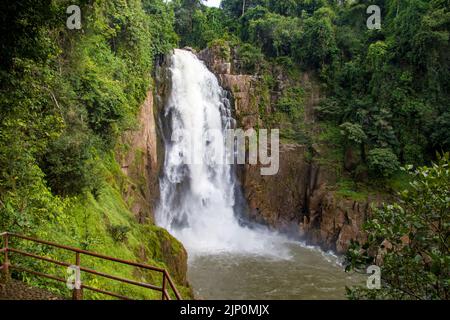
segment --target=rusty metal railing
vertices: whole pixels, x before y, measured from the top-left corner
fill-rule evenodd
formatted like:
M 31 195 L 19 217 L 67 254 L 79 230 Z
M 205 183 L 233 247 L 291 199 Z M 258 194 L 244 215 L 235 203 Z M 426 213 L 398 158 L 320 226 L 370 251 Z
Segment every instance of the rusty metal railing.
M 67 279 L 63 279 L 56 276 L 47 274 L 29 269 L 18 265 L 11 264 L 9 254 L 13 253 L 65 267 L 71 267 L 75 266 L 79 271 L 121 282 L 161 292 L 161 300 L 171 300 L 168 290 L 168 286 L 172 290 L 177 300 L 183 300 L 177 289 L 167 270 L 161 268 L 111 257 L 72 247 L 58 244 L 47 241 L 8 232 L 0 233 L 0 237 L 3 237 L 3 248 L 0 248 L 0 254 L 4 254 L 4 260 L 2 265 L 0 265 L 0 270 L 7 279 L 10 275 L 8 270 L 13 269 L 60 282 L 67 283 Z M 84 255 L 110 261 L 143 269 L 157 272 L 162 274 L 162 287 L 112 275 L 90 269 L 81 265 L 81 257 Z M 54 260 L 50 258 L 41 256 L 14 248 L 9 243 L 11 238 L 16 238 L 61 249 L 75 253 L 75 264 Z M 78 286 L 75 286 L 72 292 L 72 300 L 83 300 L 83 289 L 92 291 L 124 300 L 130 300 L 131 298 L 122 295 L 86 285 L 82 283 Z

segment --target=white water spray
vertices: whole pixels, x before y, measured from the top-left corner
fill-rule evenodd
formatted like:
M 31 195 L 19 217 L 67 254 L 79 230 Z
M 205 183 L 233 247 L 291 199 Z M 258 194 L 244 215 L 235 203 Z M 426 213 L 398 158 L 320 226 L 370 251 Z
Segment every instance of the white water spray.
M 234 121 L 231 115 L 231 109 L 224 90 L 220 87 L 217 79 L 197 57 L 190 52 L 176 49 L 171 58 L 171 92 L 165 107 L 163 121 L 170 132 L 165 132 L 165 160 L 163 176 L 160 181 L 161 195 L 161 202 L 157 212 L 157 223 L 168 230 L 182 242 L 191 254 L 237 253 L 263 255 L 285 255 L 284 237 L 262 230 L 250 229 L 239 224 L 235 214 L 239 207 L 236 203 L 236 189 L 232 166 L 214 163 L 211 159 L 211 154 L 219 159 L 225 157 L 227 150 L 224 137 L 225 131 L 233 126 Z M 190 139 L 185 139 L 176 132 L 185 132 L 189 131 Z M 200 156 L 204 161 L 192 163 L 189 159 Z M 222 132 L 222 135 L 206 136 L 209 131 Z M 194 147 L 191 139 L 197 142 Z

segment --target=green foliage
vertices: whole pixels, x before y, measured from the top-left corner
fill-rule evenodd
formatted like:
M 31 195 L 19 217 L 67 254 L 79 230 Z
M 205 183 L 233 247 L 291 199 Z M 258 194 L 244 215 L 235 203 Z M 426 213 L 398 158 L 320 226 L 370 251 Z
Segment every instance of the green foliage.
M 434 152 L 448 149 L 446 123 L 446 114 L 449 102 L 449 81 L 445 71 L 449 69 L 449 60 L 445 58 L 449 43 L 448 39 L 450 16 L 447 6 L 441 1 L 424 1 L 418 0 L 409 2 L 385 1 L 386 14 L 381 31 L 366 31 L 353 20 L 357 18 L 364 18 L 364 5 L 357 3 L 342 8 L 336 16 L 337 32 L 337 44 L 340 51 L 339 63 L 333 62 L 328 69 L 326 80 L 329 91 L 328 97 L 317 110 L 322 119 L 334 121 L 339 125 L 347 122 L 360 124 L 367 137 L 366 143 L 372 148 L 390 148 L 397 155 L 402 164 L 421 164 L 433 158 Z M 434 39 L 433 43 L 429 42 L 425 46 L 426 39 Z M 346 34 L 352 35 L 352 39 L 347 38 Z
M 327 64 L 331 64 L 335 55 L 337 50 L 333 25 L 330 15 L 326 14 L 319 10 L 317 10 L 313 16 L 304 20 L 304 31 L 301 36 L 299 46 L 295 55 L 306 67 L 315 68 L 320 68 Z
M 113 225 L 109 227 L 108 230 L 111 235 L 111 236 L 115 242 L 125 242 L 127 239 L 127 233 L 130 232 L 131 228 L 129 226 L 123 225 Z
M 243 73 L 254 74 L 259 72 L 265 62 L 265 58 L 260 49 L 247 43 L 244 43 L 237 48 L 237 57 L 240 64 L 240 68 Z
M 435 130 L 432 134 L 432 138 L 434 146 L 438 148 L 440 148 L 444 150 L 449 150 L 450 148 L 450 130 L 447 129 L 450 128 L 450 112 L 444 112 L 443 114 L 438 117 L 435 121 Z
M 175 21 L 175 14 L 173 9 L 166 4 L 164 0 L 142 0 L 142 7 L 149 17 L 149 26 L 151 51 L 154 56 L 167 53 L 178 44 L 179 38 L 174 29 Z
M 295 121 L 300 121 L 304 120 L 300 117 L 303 115 L 304 101 L 303 103 L 304 96 L 304 92 L 303 88 L 299 87 L 291 87 L 286 90 L 278 101 L 276 107 L 278 110 L 287 114 Z
M 58 140 L 49 145 L 47 153 L 43 156 L 43 169 L 46 174 L 46 180 L 51 190 L 55 193 L 63 196 L 80 194 L 84 191 L 93 191 L 97 187 L 99 175 L 96 164 L 99 159 L 95 148 L 95 144 L 92 136 L 80 132 L 76 132 L 71 135 L 67 133 L 62 135 Z
M 353 180 L 343 179 L 339 181 L 338 181 L 336 185 L 337 189 L 335 194 L 339 197 L 351 199 L 357 201 L 365 201 L 368 199 L 369 191 L 363 186 L 361 186 L 356 183 Z
M 128 125 L 139 105 L 144 98 L 149 85 L 149 74 L 152 63 L 152 51 L 150 35 L 150 18 L 146 16 L 139 1 L 130 1 L 130 4 L 124 7 L 120 1 L 108 3 L 104 2 L 96 3 L 87 18 L 86 35 L 77 40 L 78 44 L 70 57 L 71 67 L 70 79 L 80 99 L 79 103 L 85 107 L 88 113 L 89 126 L 109 144 L 113 144 L 120 128 Z
M 365 227 L 368 237 L 368 242 L 362 246 L 358 243 L 353 243 L 346 257 L 349 269 L 357 269 L 364 270 L 367 265 L 378 263 L 381 267 L 382 288 L 378 290 L 371 290 L 364 288 L 353 288 L 348 290 L 349 297 L 355 299 L 439 299 L 448 300 L 450 292 L 449 280 L 450 268 L 450 254 L 448 241 L 450 226 L 450 161 L 448 152 L 430 167 L 420 167 L 413 171 L 411 166 L 407 169 L 413 179 L 408 190 L 400 193 L 400 198 L 398 202 L 375 210 Z
M 118 136 L 125 130 L 133 127 L 138 109 L 150 88 L 150 78 L 154 58 L 169 51 L 179 40 L 173 29 L 174 17 L 173 8 L 160 0 L 109 0 L 80 3 L 82 14 L 82 30 L 68 30 L 65 25 L 66 9 L 72 3 L 68 1 L 9 1 L 2 6 L 0 24 L 2 34 L 0 70 L 0 230 L 21 233 L 134 261 L 138 260 L 165 268 L 173 267 L 173 257 L 164 254 L 162 242 L 175 247 L 181 246 L 175 239 L 160 235 L 160 230 L 150 223 L 138 224 L 125 201 L 122 191 L 132 183 L 124 177 L 112 154 Z M 160 277 L 150 274 L 137 272 L 132 268 L 112 266 L 103 261 L 86 258 L 83 264 L 115 275 L 162 285 Z M 84 283 L 138 298 L 160 298 L 160 294 L 121 285 L 107 280 L 87 276 Z M 19 247 L 58 260 L 72 262 L 74 257 L 45 246 L 16 243 Z M 16 256 L 17 262 L 38 271 L 66 277 L 65 270 Z M 13 275 L 32 284 L 48 287 L 48 281 L 16 271 Z M 70 293 L 64 285 L 54 285 L 55 293 L 66 295 Z M 86 293 L 88 299 L 101 299 L 103 295 Z M 186 297 L 190 295 L 189 289 L 181 288 Z
M 299 18 L 290 18 L 271 13 L 268 13 L 260 18 L 250 21 L 248 31 L 250 41 L 260 47 L 264 53 L 270 57 L 275 57 L 287 55 L 295 49 L 301 42 L 300 38 L 301 36 L 300 29 L 301 26 Z
M 340 125 L 341 130 L 341 134 L 351 143 L 361 144 L 362 143 L 368 138 L 363 130 L 361 125 L 347 122 Z
M 369 166 L 365 158 L 365 149 L 391 149 L 401 164 L 421 164 L 432 160 L 436 151 L 449 150 L 449 128 L 448 106 L 450 102 L 450 80 L 448 76 L 449 65 L 450 13 L 446 1 L 435 0 L 431 1 L 422 0 L 404 1 L 388 0 L 379 4 L 385 14 L 381 30 L 369 30 L 365 27 L 367 3 L 363 1 L 345 1 L 341 6 L 331 1 L 303 1 L 299 0 L 279 1 L 265 0 L 245 1 L 245 9 L 241 0 L 223 0 L 222 6 L 227 16 L 235 20 L 226 22 L 228 30 L 240 36 L 241 40 L 252 47 L 246 47 L 248 57 L 243 53 L 244 60 L 249 61 L 248 73 L 259 72 L 257 65 L 262 63 L 253 47 L 259 48 L 269 62 L 267 71 L 280 59 L 291 64 L 290 70 L 302 68 L 316 73 L 322 81 L 324 98 L 317 110 L 317 117 L 327 122 L 333 122 L 338 126 L 345 125 L 344 136 L 351 133 L 347 124 L 356 124 L 363 140 L 360 144 L 363 164 Z M 345 138 L 341 143 L 350 144 L 353 137 Z M 284 116 L 278 118 L 283 122 Z
M 217 39 L 230 39 L 229 32 L 229 20 L 222 10 L 216 8 L 212 8 L 201 5 L 200 1 L 180 0 L 182 1 L 173 1 L 173 5 L 175 14 L 175 30 L 181 38 L 181 46 L 190 46 L 199 49 L 203 49 L 211 42 Z
M 391 149 L 385 148 L 376 148 L 369 151 L 367 158 L 368 162 L 368 166 L 372 173 L 376 176 L 381 174 L 384 177 L 389 177 L 393 174 L 399 169 L 400 165 L 398 161 L 397 156 L 393 153 Z
M 320 146 L 319 154 L 315 157 L 317 162 L 321 165 L 325 166 L 330 169 L 333 169 L 335 173 L 338 177 L 342 176 L 343 166 L 343 159 L 344 149 L 342 140 L 341 129 L 334 124 L 330 122 L 324 122 L 320 124 L 320 131 L 318 134 L 312 135 L 312 145 Z
M 105 150 L 114 146 L 116 136 L 124 129 L 133 125 L 136 112 L 148 91 L 153 57 L 168 51 L 175 42 L 170 10 L 162 1 L 144 2 L 134 0 L 126 1 L 116 0 L 96 2 L 93 6 L 83 6 L 83 32 L 69 31 L 59 17 L 64 15 L 68 2 L 53 3 L 43 0 L 31 3 L 23 2 L 7 5 L 2 14 L 11 16 L 9 23 L 15 31 L 14 36 L 7 33 L 2 49 L 7 57 L 1 73 L 0 120 L 0 199 L 4 203 L 7 196 L 22 197 L 17 193 L 33 185 L 48 187 L 56 194 L 65 196 L 81 194 L 85 191 L 95 191 L 101 178 L 95 167 L 99 156 Z M 159 31 L 172 31 L 153 35 L 151 28 L 160 23 Z M 22 39 L 18 45 L 8 37 Z M 168 19 L 157 23 L 156 17 L 164 17 Z
M 219 58 L 224 60 L 225 61 L 229 61 L 231 57 L 231 49 L 229 44 L 226 40 L 222 39 L 215 39 L 208 44 L 208 47 L 216 49 L 216 53 Z

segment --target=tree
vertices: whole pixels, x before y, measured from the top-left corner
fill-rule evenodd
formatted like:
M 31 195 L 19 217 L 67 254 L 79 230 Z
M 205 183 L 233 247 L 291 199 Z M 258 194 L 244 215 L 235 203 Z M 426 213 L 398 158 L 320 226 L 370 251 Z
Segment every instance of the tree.
M 269 13 L 260 18 L 250 21 L 249 26 L 249 37 L 251 41 L 261 47 L 263 51 L 269 56 L 274 57 L 291 55 L 295 47 L 297 47 L 300 41 L 301 29 L 300 19 L 296 18 L 286 17 L 277 14 Z
M 95 153 L 95 141 L 87 134 L 80 132 L 67 132 L 49 146 L 48 151 L 41 166 L 46 176 L 46 181 L 53 193 L 63 196 L 81 194 L 85 191 L 93 191 L 97 185 L 99 175 L 99 171 L 96 165 L 98 157 Z
M 242 72 L 254 74 L 258 72 L 262 67 L 264 63 L 264 56 L 259 48 L 258 48 L 246 43 L 238 47 L 237 52 L 238 59 L 240 68 Z
M 360 147 L 360 155 L 363 161 L 367 160 L 366 159 L 365 148 L 365 143 L 367 139 L 367 136 L 364 131 L 361 125 L 349 122 L 345 122 L 340 126 L 341 132 L 345 139 L 346 147 L 349 153 L 351 152 L 352 146 L 356 144 Z
M 367 138 L 367 137 L 362 128 L 361 125 L 347 122 L 343 123 L 340 127 L 341 129 L 341 133 L 347 140 L 350 143 L 362 144 Z
M 369 151 L 368 156 L 368 164 L 369 168 L 373 174 L 377 176 L 381 174 L 384 177 L 389 177 L 393 174 L 398 170 L 400 165 L 398 161 L 397 156 L 393 153 L 391 149 L 387 148 L 376 148 Z
M 172 6 L 168 6 L 163 0 L 143 0 L 142 3 L 143 8 L 150 18 L 149 20 L 151 36 L 152 42 L 151 40 L 152 49 L 154 54 L 164 54 L 177 45 L 179 39 L 174 30 L 175 20 L 175 15 Z
M 327 64 L 332 63 L 333 58 L 337 51 L 334 28 L 330 14 L 330 10 L 317 10 L 314 16 L 306 19 L 303 26 L 304 30 L 297 46 L 296 53 L 297 58 L 301 61 L 302 64 L 310 68 L 320 68 Z
M 265 7 L 263 8 L 268 8 L 268 0 L 221 0 L 221 7 L 226 15 L 232 19 L 237 20 L 243 17 L 249 10 L 258 6 Z
M 450 253 L 449 248 L 450 226 L 450 155 L 447 153 L 438 158 L 438 162 L 428 167 L 420 167 L 413 171 L 411 166 L 405 169 L 413 178 L 409 189 L 400 193 L 398 202 L 375 209 L 364 228 L 369 240 L 363 245 L 353 242 L 346 256 L 347 270 L 364 270 L 369 265 L 378 264 L 381 268 L 381 290 L 371 290 L 364 288 L 354 288 L 348 289 L 348 296 L 353 299 L 450 299 Z

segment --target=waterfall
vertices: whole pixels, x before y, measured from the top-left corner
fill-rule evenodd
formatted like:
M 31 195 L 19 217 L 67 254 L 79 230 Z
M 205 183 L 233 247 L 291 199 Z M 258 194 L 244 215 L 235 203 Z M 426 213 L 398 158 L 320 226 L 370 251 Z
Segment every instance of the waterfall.
M 220 86 L 217 79 L 193 53 L 177 49 L 171 57 L 170 65 L 171 83 L 171 91 L 160 120 L 164 123 L 165 159 L 162 177 L 160 181 L 161 199 L 156 215 L 157 223 L 168 230 L 184 244 L 190 254 L 201 253 L 218 253 L 223 252 L 261 254 L 280 253 L 277 243 L 281 237 L 261 229 L 249 228 L 239 224 L 236 211 L 242 209 L 236 202 L 236 188 L 233 167 L 216 160 L 225 158 L 227 151 L 224 140 L 225 130 L 234 127 L 230 104 L 225 92 Z M 211 136 L 209 132 L 217 133 Z M 202 161 L 192 161 L 193 158 Z

